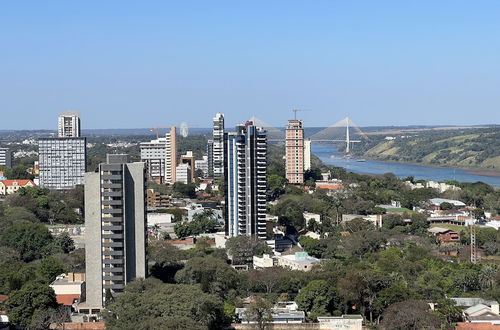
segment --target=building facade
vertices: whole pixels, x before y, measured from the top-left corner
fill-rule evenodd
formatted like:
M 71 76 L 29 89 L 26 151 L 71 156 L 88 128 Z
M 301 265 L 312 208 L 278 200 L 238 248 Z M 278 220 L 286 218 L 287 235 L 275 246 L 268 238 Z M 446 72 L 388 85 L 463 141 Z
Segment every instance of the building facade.
M 7 148 L 0 148 L 0 166 L 12 167 L 12 155 L 11 151 Z
M 206 178 L 208 177 L 208 158 L 207 156 L 203 156 L 203 159 L 199 160 L 195 160 L 195 171 L 200 171 L 203 173 L 203 177 Z
M 222 178 L 224 175 L 224 115 L 218 112 L 213 119 L 213 174 L 214 178 Z
M 60 138 L 42 138 L 38 140 L 39 148 L 39 182 L 41 187 L 52 189 L 71 189 L 78 185 L 83 184 L 86 166 L 86 139 L 79 137 L 62 137 Z
M 188 165 L 189 169 L 191 172 L 189 176 L 189 180 L 188 183 L 194 183 L 196 178 L 195 171 L 195 158 L 192 151 L 187 151 L 185 155 L 181 155 L 179 162 L 179 164 L 183 164 Z M 180 181 L 178 177 L 177 179 L 178 183 Z
M 60 113 L 58 119 L 58 137 L 80 137 L 80 113 L 76 111 L 66 111 Z
M 207 166 L 208 170 L 207 175 L 209 177 L 213 177 L 214 173 L 213 165 L 214 167 L 213 158 L 213 140 L 208 140 L 206 149 L 207 159 Z
M 176 128 L 171 126 L 170 131 L 166 136 L 152 140 L 149 142 L 144 142 L 140 143 L 141 157 L 141 161 L 146 164 L 147 175 L 148 179 L 160 184 L 165 183 L 171 183 L 175 182 L 175 169 L 177 164 L 176 159 L 177 148 L 176 143 Z
M 107 162 L 99 165 L 99 171 L 86 173 L 85 195 L 86 257 L 86 305 L 90 307 L 104 307 L 107 292 L 116 295 L 122 293 L 125 284 L 137 278 L 145 278 L 147 273 L 146 248 L 146 221 L 145 166 L 143 162 L 127 163 L 127 155 L 107 155 Z
M 192 173 L 192 169 L 191 168 L 188 164 L 184 163 L 185 164 L 179 164 L 176 169 L 176 182 L 179 182 L 185 184 L 190 184 L 192 181 L 192 176 L 191 178 Z
M 285 146 L 286 168 L 286 177 L 289 183 L 294 184 L 304 184 L 304 174 L 305 170 L 304 167 L 305 163 L 304 154 L 304 132 L 301 120 L 289 120 L 286 130 Z
M 224 134 L 224 147 L 225 215 L 225 225 L 226 235 L 231 237 L 243 235 L 250 235 L 265 239 L 266 235 L 266 197 L 267 175 L 267 143 L 266 132 L 261 128 L 254 126 L 251 121 L 237 127 L 237 132 Z

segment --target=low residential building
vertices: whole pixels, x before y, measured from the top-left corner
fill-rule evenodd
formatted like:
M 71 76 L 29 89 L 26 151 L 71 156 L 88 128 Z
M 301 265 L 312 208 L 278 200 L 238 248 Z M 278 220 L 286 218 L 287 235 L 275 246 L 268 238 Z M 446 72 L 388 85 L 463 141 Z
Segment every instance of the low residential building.
M 54 290 L 58 304 L 66 306 L 73 306 L 77 302 L 85 300 L 85 273 L 69 273 L 65 274 L 62 274 L 56 277 L 56 279 L 49 286 Z
M 303 216 L 305 220 L 306 227 L 308 227 L 310 222 L 313 220 L 314 220 L 316 224 L 320 224 L 321 222 L 321 215 L 319 214 L 311 213 L 307 212 L 303 212 Z
M 162 195 L 158 192 L 157 192 L 152 189 L 148 189 L 147 192 L 147 207 L 151 207 L 158 208 L 167 207 L 170 205 L 170 201 L 171 197 L 167 195 Z
M 276 259 L 268 254 L 263 254 L 263 256 L 261 257 L 257 256 L 253 256 L 253 265 L 255 269 L 264 268 L 269 268 L 275 266 L 275 263 Z
M 483 323 L 500 324 L 499 304 L 495 301 L 488 306 L 484 304 L 479 304 L 472 306 L 468 308 L 463 311 L 464 319 L 466 322 L 477 323 Z
M 36 186 L 34 182 L 31 180 L 1 180 L 0 183 L 0 195 L 9 195 L 17 192 L 20 188 L 25 187 L 32 187 Z
M 309 271 L 312 269 L 313 265 L 318 263 L 321 261 L 318 259 L 310 256 L 305 252 L 297 252 L 292 255 L 284 255 L 276 256 L 278 266 L 289 268 L 293 270 Z
M 460 234 L 452 230 L 445 228 L 438 227 L 428 228 L 428 232 L 434 235 L 441 246 L 454 245 L 460 243 Z
M 362 328 L 363 317 L 360 315 L 344 315 L 340 316 L 322 316 L 318 317 L 319 329 L 340 329 L 357 330 L 361 330 Z
M 380 228 L 381 227 L 382 227 L 383 216 L 378 214 L 374 215 L 368 215 L 348 214 L 343 214 L 342 217 L 342 223 L 346 223 L 354 219 L 359 218 L 369 221 L 375 226 Z
M 271 315 L 271 324 L 299 324 L 305 322 L 305 312 L 297 310 L 297 304 L 294 302 L 279 302 L 272 308 Z M 258 322 L 248 313 L 248 307 L 243 308 L 236 308 L 235 312 L 236 316 L 240 319 L 242 324 L 254 324 Z

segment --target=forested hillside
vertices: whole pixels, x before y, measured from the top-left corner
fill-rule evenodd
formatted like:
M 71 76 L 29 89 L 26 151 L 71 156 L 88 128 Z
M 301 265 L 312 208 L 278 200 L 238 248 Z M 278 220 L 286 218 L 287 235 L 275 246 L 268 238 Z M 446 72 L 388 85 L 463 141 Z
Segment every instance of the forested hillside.
M 356 154 L 373 159 L 407 162 L 412 162 L 432 165 L 482 169 L 500 171 L 500 128 L 453 131 L 431 133 L 407 136 L 394 136 L 392 140 L 387 140 L 385 136 L 370 137 L 370 141 L 356 145 Z

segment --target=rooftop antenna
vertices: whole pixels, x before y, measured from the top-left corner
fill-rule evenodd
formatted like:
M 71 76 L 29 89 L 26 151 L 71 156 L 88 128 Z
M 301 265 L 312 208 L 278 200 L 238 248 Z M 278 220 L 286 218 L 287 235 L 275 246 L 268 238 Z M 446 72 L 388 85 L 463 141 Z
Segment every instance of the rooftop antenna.
M 309 111 L 311 110 L 297 109 L 292 109 L 292 110 L 294 113 L 294 120 L 298 119 L 297 118 L 297 112 L 300 112 Z

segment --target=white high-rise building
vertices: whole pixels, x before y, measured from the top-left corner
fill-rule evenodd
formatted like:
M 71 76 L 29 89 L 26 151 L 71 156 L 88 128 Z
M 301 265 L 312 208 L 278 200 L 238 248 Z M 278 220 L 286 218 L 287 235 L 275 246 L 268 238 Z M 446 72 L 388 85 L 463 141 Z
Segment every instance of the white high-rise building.
M 192 180 L 192 176 L 191 175 L 192 171 L 190 166 L 188 164 L 182 163 L 184 164 L 179 164 L 176 168 L 176 182 L 180 182 L 186 184 L 190 184 Z
M 311 169 L 311 140 L 307 139 L 308 140 L 304 140 L 304 171 L 307 171 Z
M 266 198 L 267 176 L 267 141 L 265 129 L 254 126 L 252 122 L 248 122 L 244 125 L 238 126 L 236 133 L 226 133 L 224 137 L 224 147 L 225 159 L 224 163 L 225 189 L 225 223 L 226 235 L 231 237 L 243 235 L 255 236 L 262 239 L 266 239 Z
M 222 178 L 224 175 L 224 115 L 218 112 L 213 119 L 213 158 L 213 172 L 214 178 Z
M 58 137 L 80 137 L 80 113 L 76 111 L 64 111 L 59 114 L 58 121 Z
M 41 187 L 52 189 L 71 189 L 78 185 L 83 184 L 86 167 L 86 138 L 78 137 L 62 137 L 58 138 L 43 138 L 39 139 L 39 182 Z
M 166 136 L 152 140 L 149 142 L 143 142 L 140 144 L 141 154 L 141 161 L 146 162 L 147 176 L 149 180 L 159 183 L 171 183 L 175 182 L 176 156 L 177 149 L 176 144 L 175 127 L 171 127 L 170 132 L 166 134 Z

